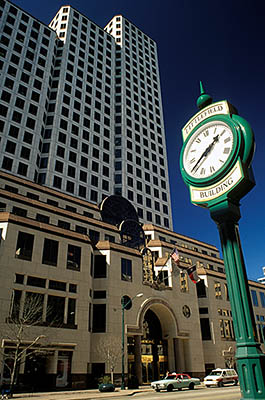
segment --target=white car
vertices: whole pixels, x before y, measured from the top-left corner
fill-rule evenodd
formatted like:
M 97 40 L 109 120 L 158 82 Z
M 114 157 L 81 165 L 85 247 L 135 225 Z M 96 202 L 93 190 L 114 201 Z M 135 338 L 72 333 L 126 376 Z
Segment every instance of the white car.
M 170 392 L 174 389 L 182 390 L 182 388 L 187 388 L 193 390 L 196 385 L 200 385 L 200 379 L 198 378 L 191 378 L 189 375 L 185 374 L 175 373 L 171 373 L 173 374 L 168 374 L 164 379 L 152 382 L 151 386 L 154 390 L 158 392 L 161 390 L 166 390 Z
M 204 378 L 204 383 L 205 387 L 215 386 L 222 387 L 224 384 L 229 383 L 236 385 L 238 384 L 238 376 L 235 370 L 233 369 L 224 369 L 218 368 L 214 370 L 209 374 L 209 375 Z

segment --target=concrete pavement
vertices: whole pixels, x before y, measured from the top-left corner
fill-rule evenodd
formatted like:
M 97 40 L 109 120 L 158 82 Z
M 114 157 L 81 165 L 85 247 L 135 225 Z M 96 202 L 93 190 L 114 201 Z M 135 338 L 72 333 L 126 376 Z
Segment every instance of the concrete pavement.
M 116 388 L 114 392 L 101 392 L 97 389 L 86 390 L 64 391 L 50 392 L 42 393 L 44 392 L 32 393 L 14 394 L 13 397 L 14 399 L 25 400 L 30 400 L 28 399 L 37 400 L 81 400 L 79 399 L 87 400 L 98 399 L 96 398 L 107 399 L 112 397 L 123 396 L 131 396 L 134 394 L 142 392 L 153 391 L 150 386 L 142 386 L 137 389 L 129 389 L 121 390 L 120 388 Z

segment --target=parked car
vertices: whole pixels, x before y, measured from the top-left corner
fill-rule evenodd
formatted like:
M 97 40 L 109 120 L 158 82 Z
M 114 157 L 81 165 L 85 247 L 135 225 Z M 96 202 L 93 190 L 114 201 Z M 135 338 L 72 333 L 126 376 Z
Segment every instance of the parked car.
M 166 390 L 170 392 L 175 389 L 181 390 L 184 388 L 194 389 L 195 385 L 200 385 L 200 379 L 198 378 L 191 378 L 188 374 L 176 373 L 172 373 L 167 375 L 164 379 L 152 382 L 151 386 L 154 390 L 158 392 L 161 390 Z
M 212 370 L 210 374 L 204 378 L 204 383 L 205 387 L 215 386 L 222 387 L 224 384 L 231 383 L 237 386 L 238 382 L 238 376 L 235 370 L 233 369 L 224 369 L 218 368 L 214 370 Z
M 115 386 L 111 383 L 103 383 L 99 385 L 99 391 L 102 392 L 111 392 L 115 391 Z

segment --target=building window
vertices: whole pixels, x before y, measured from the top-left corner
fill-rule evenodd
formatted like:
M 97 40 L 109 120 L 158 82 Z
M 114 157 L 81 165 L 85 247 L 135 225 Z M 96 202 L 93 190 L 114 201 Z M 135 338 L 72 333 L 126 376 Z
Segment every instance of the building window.
M 55 326 L 59 325 L 59 326 L 63 324 L 64 322 L 65 299 L 65 297 L 62 297 L 49 295 L 48 296 L 47 308 L 48 312 L 46 316 L 46 321 Z
M 46 284 L 46 279 L 30 276 L 28 276 L 27 279 L 27 285 L 36 287 L 40 287 L 45 288 Z
M 60 189 L 61 189 L 62 182 L 62 178 L 57 176 L 54 176 L 53 185 L 53 187 Z
M 257 294 L 255 290 L 251 290 L 251 294 L 253 303 L 254 306 L 258 307 L 258 299 Z
M 17 258 L 30 261 L 32 260 L 32 256 L 34 240 L 34 235 L 23 232 L 19 232 L 16 247 L 16 251 L 15 253 Z
M 115 237 L 111 235 L 107 234 L 105 234 L 104 240 L 114 243 L 115 241 Z
M 261 305 L 264 309 L 265 307 L 265 296 L 264 292 L 259 292 L 260 295 Z
M 221 283 L 217 281 L 215 281 L 214 284 L 215 294 L 215 298 L 218 299 L 222 299 L 221 287 Z
M 12 211 L 13 214 L 23 217 L 26 217 L 27 215 L 27 210 L 19 207 L 13 206 Z
M 165 286 L 169 286 L 168 273 L 168 271 L 166 270 L 161 270 L 160 272 L 159 270 L 158 277 L 158 281 L 159 283 L 163 283 Z
M 75 325 L 76 306 L 76 299 L 70 298 L 68 300 L 67 318 L 67 325 L 74 327 Z
M 92 330 L 94 333 L 105 332 L 106 330 L 106 304 L 93 304 L 93 317 Z
M 58 227 L 62 228 L 63 229 L 70 230 L 70 223 L 62 220 L 58 220 Z
M 37 213 L 36 216 L 36 220 L 40 222 L 49 224 L 49 216 L 48 216 L 41 214 Z
M 104 255 L 95 255 L 94 260 L 94 278 L 106 278 L 107 276 L 107 269 L 106 256 Z
M 9 157 L 5 157 L 3 158 L 2 167 L 3 169 L 11 171 L 12 169 L 13 159 L 10 159 Z
M 202 336 L 202 340 L 211 340 L 211 334 L 209 318 L 201 318 L 200 320 L 201 332 Z
M 82 234 L 87 235 L 87 228 L 85 227 L 76 225 L 76 228 L 75 229 L 77 233 L 81 233 Z
M 90 195 L 90 200 L 94 202 L 97 202 L 98 200 L 98 192 L 97 192 L 93 190 L 91 190 Z
M 58 241 L 53 240 L 45 238 L 44 241 L 43 252 L 42 259 L 42 263 L 45 264 L 55 266 L 57 266 L 58 251 L 59 245 Z
M 106 297 L 106 291 L 104 290 L 94 290 L 93 294 L 93 298 L 96 299 L 105 299 Z
M 202 314 L 208 314 L 208 307 L 199 307 L 199 313 Z
M 121 279 L 128 282 L 132 282 L 132 261 L 127 259 L 122 258 L 121 261 Z
M 81 257 L 81 247 L 73 245 L 68 244 L 67 261 L 67 269 L 71 269 L 76 271 L 80 271 Z
M 21 162 L 19 162 L 17 173 L 20 175 L 25 176 L 27 176 L 28 165 L 25 164 Z
M 206 287 L 203 279 L 201 279 L 196 285 L 197 293 L 197 297 L 199 298 L 203 298 L 207 297 L 206 291 Z

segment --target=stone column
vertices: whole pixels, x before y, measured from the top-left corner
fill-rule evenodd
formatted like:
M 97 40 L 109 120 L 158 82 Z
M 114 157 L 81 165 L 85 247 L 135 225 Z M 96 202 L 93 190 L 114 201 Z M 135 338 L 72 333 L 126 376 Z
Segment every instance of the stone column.
M 184 341 L 181 339 L 175 338 L 174 341 L 175 359 L 175 361 L 176 369 L 181 372 L 186 370 L 185 365 L 185 358 Z
M 142 371 L 141 352 L 141 336 L 139 335 L 135 335 L 134 338 L 134 346 L 135 364 L 135 370 L 136 376 L 140 386 L 142 383 Z
M 169 372 L 174 372 L 176 369 L 175 350 L 174 349 L 174 340 L 173 338 L 169 338 L 167 339 L 168 353 L 168 368 Z

